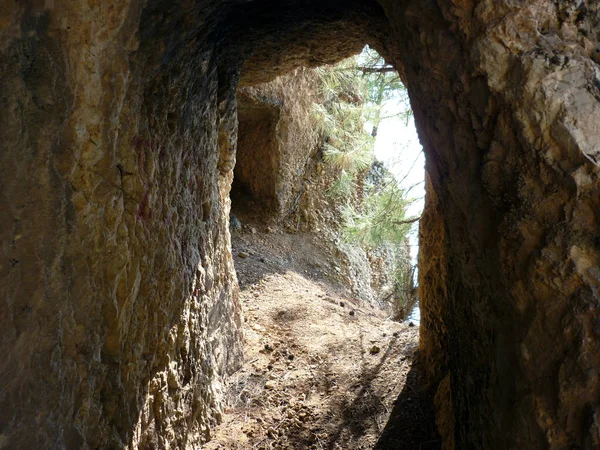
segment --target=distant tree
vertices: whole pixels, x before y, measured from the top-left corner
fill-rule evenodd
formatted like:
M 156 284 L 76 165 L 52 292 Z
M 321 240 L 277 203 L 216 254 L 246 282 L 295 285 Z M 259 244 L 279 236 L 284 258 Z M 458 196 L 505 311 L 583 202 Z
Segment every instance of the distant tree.
M 356 64 L 355 58 L 351 58 L 333 67 L 323 67 L 316 70 L 320 81 L 319 97 L 320 101 L 315 107 L 315 111 L 323 140 L 323 151 L 325 161 L 339 170 L 339 174 L 336 181 L 330 189 L 330 194 L 337 197 L 348 198 L 356 188 L 356 181 L 358 174 L 369 168 L 374 159 L 374 138 L 365 132 L 366 106 L 364 100 L 366 85 L 359 71 L 355 70 Z
M 407 100 L 407 92 L 396 70 L 375 51 L 367 47 L 360 55 L 346 60 L 336 66 L 318 69 L 321 83 L 319 112 L 323 126 L 325 161 L 339 169 L 339 175 L 331 190 L 331 194 L 351 199 L 350 195 L 356 187 L 356 179 L 369 168 L 377 165 L 374 161 L 374 145 L 381 121 L 393 117 L 408 119 L 413 115 Z M 379 164 L 380 182 L 372 182 L 367 175 L 361 204 L 356 205 L 348 201 L 344 211 L 347 237 L 367 245 L 379 245 L 385 243 L 402 243 L 413 223 L 418 222 L 418 217 L 405 217 L 407 208 L 411 202 L 406 191 L 401 188 L 397 180 Z M 394 114 L 386 114 L 386 103 L 391 101 L 406 106 Z
M 329 190 L 329 194 L 342 200 L 343 234 L 346 240 L 355 242 L 367 248 L 386 246 L 393 249 L 397 259 L 394 275 L 396 287 L 392 307 L 395 318 L 402 318 L 415 303 L 414 268 L 411 262 L 407 236 L 413 224 L 418 221 L 420 217 L 407 217 L 406 212 L 412 201 L 409 197 L 409 190 L 403 189 L 397 179 L 379 163 L 375 161 L 374 154 L 375 141 L 382 121 L 392 117 L 400 117 L 407 120 L 413 115 L 407 100 L 407 91 L 395 69 L 384 61 L 375 51 L 367 47 L 361 55 L 344 61 L 336 66 L 317 69 L 320 81 L 319 104 L 314 107 L 323 138 L 324 160 L 338 170 L 338 177 Z M 407 106 L 398 112 L 389 113 L 386 104 L 393 102 Z M 361 189 L 360 196 L 352 195 Z
M 377 52 L 367 46 L 357 59 L 356 70 L 362 73 L 362 76 L 365 83 L 366 102 L 371 105 L 370 112 L 367 117 L 367 121 L 372 124 L 371 131 L 371 136 L 375 138 L 377 136 L 379 127 L 382 120 L 396 116 L 400 116 L 408 120 L 412 115 L 412 110 L 408 107 L 396 114 L 390 115 L 385 115 L 385 103 L 391 100 L 408 105 L 408 96 L 406 88 L 402 82 L 398 73 L 394 67 L 387 63 Z
M 406 209 L 413 202 L 389 172 L 381 184 L 365 186 L 368 195 L 365 195 L 361 204 L 357 206 L 348 203 L 344 209 L 345 236 L 349 240 L 359 242 L 368 246 L 375 246 L 389 243 L 403 245 L 413 224 L 418 221 L 420 217 L 406 217 Z

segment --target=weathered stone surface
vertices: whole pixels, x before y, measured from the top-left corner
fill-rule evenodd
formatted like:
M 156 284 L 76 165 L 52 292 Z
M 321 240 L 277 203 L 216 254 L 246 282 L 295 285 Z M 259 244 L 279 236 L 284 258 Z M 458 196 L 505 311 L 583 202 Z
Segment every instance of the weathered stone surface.
M 334 199 L 328 192 L 339 175 L 339 169 L 324 162 L 322 146 L 324 137 L 315 118 L 315 104 L 323 100 L 318 93 L 321 87 L 318 74 L 314 69 L 300 68 L 287 75 L 280 76 L 270 82 L 239 89 L 237 95 L 238 117 L 238 141 L 232 189 L 232 208 L 263 219 L 282 222 L 296 230 L 309 230 L 321 235 L 321 244 L 339 264 L 335 276 L 350 288 L 356 299 L 384 308 L 390 308 L 390 300 L 394 294 L 395 285 L 394 274 L 397 270 L 398 258 L 392 246 L 380 246 L 366 251 L 362 246 L 341 241 L 342 210 L 347 206 L 348 198 Z M 414 306 L 413 302 L 403 310 L 392 313 L 405 318 Z M 353 196 L 359 202 L 363 187 L 358 187 Z
M 200 445 L 218 417 L 219 380 L 240 363 L 240 311 L 237 305 L 227 223 L 237 129 L 235 94 L 238 74 L 244 59 L 266 40 L 285 30 L 275 20 L 284 7 L 262 9 L 268 23 L 257 27 L 248 20 L 263 13 L 252 5 L 229 2 L 57 2 L 5 3 L 1 6 L 0 65 L 2 100 L 6 113 L 1 116 L 2 261 L 1 266 L 2 325 L 1 346 L 3 353 L 0 428 L 2 446 L 10 448 L 122 448 L 181 448 Z M 331 2 L 331 13 L 318 22 L 322 32 L 332 20 L 342 24 L 353 7 L 338 8 Z M 356 39 L 322 58 L 332 61 L 360 48 Z M 288 69 L 314 55 L 310 52 L 281 66 Z M 303 32 L 314 14 L 304 11 Z M 353 34 L 360 37 L 364 27 Z
M 285 216 L 296 204 L 303 179 L 306 175 L 310 155 L 316 151 L 318 135 L 315 125 L 313 107 L 317 94 L 316 76 L 312 70 L 301 68 L 290 74 L 279 77 L 268 83 L 240 89 L 237 96 L 238 112 L 238 137 L 234 183 L 234 189 L 238 187 L 248 192 L 259 205 L 267 209 L 269 214 L 275 217 Z
M 3 110 L 0 129 L 1 226 L 2 260 L 0 264 L 2 376 L 0 427 L 2 448 L 167 448 L 196 445 L 208 437 L 208 427 L 218 419 L 218 381 L 240 362 L 240 310 L 236 303 L 227 224 L 230 171 L 219 171 L 219 132 L 229 120 L 235 123 L 234 108 L 227 108 L 229 98 L 219 96 L 218 89 L 234 91 L 221 76 L 215 61 L 220 53 L 203 39 L 184 49 L 185 27 L 178 36 L 169 20 L 158 21 L 159 12 L 138 2 L 56 2 L 25 7 L 23 2 L 3 4 L 0 67 Z M 195 12 L 181 10 L 178 17 Z
M 407 83 L 427 161 L 430 194 L 423 229 L 425 270 L 421 270 L 423 351 L 427 359 L 447 448 L 596 448 L 600 446 L 600 350 L 598 245 L 600 117 L 599 4 L 592 0 L 515 2 L 511 0 L 380 0 L 384 12 L 372 1 L 124 1 L 4 1 L 0 7 L 0 209 L 0 297 L 1 350 L 0 441 L 3 448 L 197 448 L 218 416 L 218 380 L 240 362 L 240 312 L 236 302 L 227 223 L 237 129 L 235 94 L 239 76 L 246 85 L 266 81 L 299 65 L 327 64 L 355 52 L 367 41 L 397 65 Z
M 387 2 L 386 9 L 402 46 L 400 57 L 425 150 L 430 181 L 427 208 L 421 231 L 423 245 L 421 257 L 422 349 L 432 378 L 441 384 L 436 401 L 441 405 L 451 399 L 453 408 L 440 407 L 438 421 L 446 435 L 446 448 L 597 448 L 600 444 L 600 414 L 598 294 L 598 171 L 595 154 L 600 148 L 598 67 L 592 57 L 600 36 L 598 3 L 593 1 L 563 2 L 456 1 L 448 2 Z

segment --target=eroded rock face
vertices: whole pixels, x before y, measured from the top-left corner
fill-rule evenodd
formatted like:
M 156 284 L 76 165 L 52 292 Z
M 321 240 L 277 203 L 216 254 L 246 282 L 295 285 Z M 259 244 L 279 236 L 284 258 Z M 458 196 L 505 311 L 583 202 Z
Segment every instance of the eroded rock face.
M 263 82 L 300 65 L 331 63 L 361 49 L 367 41 L 397 65 L 408 85 L 427 162 L 429 193 L 421 258 L 422 344 L 447 448 L 597 448 L 600 444 L 598 216 L 600 209 L 598 170 L 600 100 L 599 7 L 593 0 L 552 2 L 395 0 L 367 1 L 117 1 L 58 0 L 43 2 L 4 2 L 0 8 L 0 136 L 1 336 L 0 445 L 6 448 L 184 448 L 200 445 L 218 417 L 219 380 L 240 363 L 240 324 L 227 223 L 237 129 L 235 94 L 239 77 L 245 85 Z
M 598 356 L 600 349 L 598 246 L 597 217 L 599 210 L 597 152 L 600 147 L 600 69 L 596 56 L 600 35 L 598 2 L 529 2 L 517 5 L 513 2 L 432 2 L 389 3 L 386 8 L 403 48 L 401 57 L 420 134 L 427 156 L 427 170 L 430 180 L 427 208 L 421 230 L 423 242 L 421 260 L 422 351 L 432 379 L 440 385 L 436 401 L 447 448 L 593 448 L 600 446 L 600 384 Z
M 237 304 L 227 225 L 232 145 L 235 140 L 235 108 L 224 94 L 235 89 L 216 61 L 223 54 L 207 37 L 182 48 L 192 31 L 181 25 L 177 33 L 171 29 L 178 20 L 198 21 L 211 10 L 179 10 L 172 14 L 135 2 L 46 2 L 47 8 L 24 7 L 22 2 L 3 4 L 0 66 L 3 109 L 0 129 L 1 153 L 1 314 L 2 374 L 0 448 L 186 448 L 208 438 L 208 427 L 218 419 L 219 380 L 240 363 L 240 310 Z
M 229 195 L 237 136 L 235 89 L 244 59 L 276 32 L 269 30 L 283 6 L 269 7 L 265 23 L 252 31 L 250 17 L 260 22 L 260 11 L 234 2 L 57 1 L 41 3 L 5 2 L 0 8 L 0 80 L 3 110 L 0 121 L 1 161 L 1 223 L 2 261 L 0 265 L 2 377 L 0 424 L 1 448 L 197 448 L 219 417 L 219 385 L 221 378 L 241 363 L 240 324 L 228 230 Z M 333 22 L 342 27 L 353 8 L 331 4 L 328 14 L 318 21 L 320 30 Z M 360 47 L 358 40 L 350 40 L 322 58 L 335 60 Z M 314 14 L 301 9 L 304 19 L 296 24 L 306 32 Z M 313 55 L 309 52 L 280 66 L 289 69 Z M 364 27 L 354 33 L 363 39 Z
M 297 204 L 311 153 L 315 153 L 319 134 L 315 128 L 313 106 L 317 93 L 317 81 L 313 70 L 301 68 L 289 74 L 277 78 L 271 82 L 239 89 L 237 95 L 238 119 L 238 137 L 235 168 L 234 188 L 240 188 L 249 194 L 258 208 L 263 210 L 263 215 L 278 218 L 285 217 Z

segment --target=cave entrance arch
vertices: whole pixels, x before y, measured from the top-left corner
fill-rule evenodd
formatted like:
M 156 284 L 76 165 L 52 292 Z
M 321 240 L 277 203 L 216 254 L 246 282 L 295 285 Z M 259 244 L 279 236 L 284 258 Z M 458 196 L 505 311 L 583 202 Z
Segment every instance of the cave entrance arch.
M 426 205 L 421 225 L 419 281 L 422 312 L 421 357 L 435 400 L 443 440 L 449 448 L 494 448 L 544 447 L 551 441 L 591 448 L 600 444 L 599 402 L 597 380 L 598 364 L 575 383 L 582 394 L 580 398 L 566 382 L 567 373 L 574 377 L 579 358 L 590 360 L 592 353 L 580 346 L 581 336 L 588 336 L 598 350 L 598 339 L 585 324 L 597 310 L 597 280 L 588 272 L 597 260 L 595 214 L 600 202 L 590 197 L 590 189 L 598 187 L 596 157 L 600 136 L 588 115 L 600 114 L 596 41 L 588 38 L 591 33 L 599 39 L 598 7 L 587 1 L 576 14 L 570 5 L 534 6 L 525 11 L 504 1 L 501 7 L 492 2 L 439 4 L 435 2 L 395 2 L 383 0 L 378 3 L 351 2 L 345 7 L 326 2 L 325 24 L 302 15 L 317 5 L 306 5 L 295 23 L 287 28 L 291 14 L 276 15 L 243 67 L 241 82 L 253 85 L 291 67 L 324 63 L 356 53 L 365 42 L 397 67 L 408 87 L 421 140 L 426 154 Z M 573 43 L 570 51 L 559 52 L 546 35 Z M 561 380 L 550 389 L 540 387 L 535 380 Z M 580 84 L 560 84 L 564 76 L 585 80 Z M 548 324 L 567 321 L 573 327 L 566 331 Z M 523 25 L 528 31 L 520 38 L 510 37 Z M 275 24 L 283 18 L 287 31 L 279 33 Z M 498 25 L 487 29 L 496 16 Z M 561 348 L 560 356 L 550 349 Z M 556 395 L 565 400 L 556 404 Z
M 233 221 L 241 218 L 246 230 L 252 230 L 252 234 L 239 232 L 235 226 L 231 226 L 232 234 L 232 248 L 241 292 L 242 304 L 251 311 L 246 318 L 245 325 L 253 336 L 258 328 L 264 330 L 262 319 L 265 313 L 257 314 L 258 305 L 270 303 L 269 275 L 261 279 L 266 282 L 261 287 L 266 296 L 261 296 L 257 304 L 248 299 L 248 292 L 256 279 L 264 274 L 258 275 L 264 262 L 269 260 L 271 256 L 267 250 L 259 245 L 255 247 L 253 241 L 262 242 L 266 239 L 272 249 L 278 246 L 277 239 L 265 236 L 258 232 L 261 228 L 257 222 L 256 214 L 251 218 L 248 211 L 244 211 L 244 203 L 252 202 L 254 206 L 252 212 L 256 213 L 259 208 L 264 212 L 264 205 L 262 209 L 257 203 L 262 202 L 266 203 L 274 197 L 272 193 L 280 177 L 289 184 L 302 184 L 303 179 L 310 184 L 317 182 L 322 170 L 323 160 L 323 143 L 328 141 L 327 137 L 323 136 L 316 142 L 310 139 L 304 143 L 312 147 L 305 148 L 296 142 L 299 138 L 295 134 L 290 141 L 285 135 L 289 132 L 289 126 L 294 124 L 294 120 L 300 120 L 298 116 L 313 116 L 317 105 L 309 101 L 295 114 L 285 107 L 298 102 L 298 96 L 309 97 L 315 102 L 326 102 L 338 102 L 343 105 L 355 107 L 358 102 L 370 102 L 375 100 L 362 99 L 365 94 L 360 84 L 356 86 L 351 82 L 342 83 L 343 87 L 337 86 L 332 89 L 329 95 L 322 93 L 326 81 L 319 77 L 324 77 L 331 82 L 331 77 L 322 70 L 314 71 L 302 68 L 280 77 L 267 83 L 243 88 L 237 92 L 238 128 L 238 134 L 236 160 L 231 194 Z M 406 298 L 407 302 L 401 310 L 391 304 L 396 300 L 395 295 L 409 296 L 414 285 L 403 286 L 403 292 L 389 289 L 389 283 L 386 278 L 387 274 L 382 273 L 382 266 L 389 264 L 389 260 L 384 261 L 380 253 L 376 252 L 364 254 L 364 260 L 360 259 L 360 263 L 356 262 L 363 254 L 358 252 L 354 257 L 352 270 L 364 270 L 365 274 L 354 276 L 368 279 L 359 290 L 355 290 L 354 282 L 348 277 L 348 287 L 352 287 L 352 294 L 350 298 L 360 298 L 362 307 L 375 304 L 386 310 L 394 320 L 405 319 L 407 324 L 412 328 L 415 318 L 418 322 L 418 312 L 415 316 L 407 317 L 415 308 L 415 304 Z M 400 437 L 403 441 L 402 447 L 394 444 L 394 448 L 411 448 L 415 442 L 431 444 L 431 448 L 439 448 L 439 442 L 436 438 L 435 429 L 429 409 L 430 400 L 426 394 L 418 397 L 414 395 L 414 391 L 419 389 L 416 368 L 409 377 L 409 386 L 404 385 L 405 379 L 396 380 L 396 386 L 404 386 L 405 393 L 401 396 L 394 409 L 400 411 L 400 415 L 406 416 L 407 410 L 414 411 L 420 410 L 422 414 L 404 427 L 402 433 L 396 433 L 393 429 L 387 430 L 380 445 L 393 445 L 391 440 Z M 356 66 L 334 66 L 330 68 L 333 78 L 340 70 L 353 71 L 349 78 L 354 80 L 354 76 L 366 72 L 365 66 L 369 66 L 375 62 L 365 63 L 367 55 L 363 55 L 363 59 L 359 59 Z M 308 154 L 309 163 L 313 158 L 313 172 L 306 175 L 301 168 L 284 173 L 284 166 L 289 166 L 295 163 L 290 159 L 298 155 L 303 162 Z M 370 129 L 364 134 L 376 134 L 378 130 L 386 145 L 391 145 L 388 121 L 384 120 L 370 125 Z M 379 164 L 369 170 L 369 174 L 357 175 L 358 180 L 362 181 L 362 176 L 367 178 L 377 186 L 383 187 L 384 168 Z M 281 295 L 281 317 L 293 316 L 296 306 L 289 295 Z M 330 275 L 323 277 L 323 270 L 314 271 L 299 270 L 298 273 L 305 274 L 310 278 L 320 279 L 320 283 L 327 283 L 327 279 Z M 377 416 L 378 407 L 373 407 L 370 412 L 364 411 L 364 423 L 382 421 Z M 338 253 L 334 252 L 329 258 L 325 258 L 332 267 L 336 267 L 339 262 L 339 256 L 333 256 L 345 251 L 336 249 Z M 301 216 L 291 222 L 283 221 L 288 230 L 299 229 Z M 422 152 L 419 146 L 417 153 L 412 153 L 406 163 L 410 170 L 414 168 L 416 161 L 415 156 Z M 319 305 L 313 303 L 309 294 L 307 294 L 306 303 L 307 310 L 319 310 Z M 271 340 L 276 341 L 278 334 L 277 325 L 267 328 Z M 352 350 L 339 348 L 337 352 L 340 359 L 353 355 Z M 299 325 L 294 319 L 285 325 L 294 332 L 298 329 Z M 293 242 L 309 248 L 312 244 L 299 237 Z M 352 415 L 353 413 L 345 410 L 343 406 L 334 409 L 340 415 Z M 316 248 L 311 262 L 324 261 Z M 326 228 L 329 224 L 319 224 L 316 234 L 318 240 L 323 240 L 324 236 L 318 237 L 324 225 Z M 388 72 L 392 69 L 384 64 L 376 63 L 372 70 L 378 70 L 383 66 Z M 236 374 L 232 382 L 232 386 L 238 386 L 243 384 Z M 394 359 L 389 355 L 391 351 L 391 343 L 385 357 L 381 361 L 381 365 L 386 364 L 386 358 Z M 404 178 L 396 173 L 396 182 L 400 183 L 406 179 L 408 174 L 403 172 Z M 349 373 L 345 375 L 355 379 L 363 377 L 355 374 L 350 375 L 352 368 L 346 367 Z M 401 107 L 404 113 L 406 105 L 393 104 L 396 111 Z M 381 397 L 383 407 L 389 415 L 389 411 L 385 405 L 386 397 Z M 251 352 L 254 341 L 250 340 L 246 351 Z M 290 261 L 299 262 L 305 255 L 296 258 L 291 256 Z M 397 336 L 399 333 L 384 332 L 383 336 Z M 316 145 L 320 150 L 311 155 L 311 148 Z M 375 378 L 377 372 L 364 368 L 365 373 L 372 373 Z M 346 425 L 342 424 L 337 432 L 341 435 Z M 302 230 L 315 230 L 303 223 Z M 308 132 L 301 128 L 296 130 L 300 135 Z M 344 298 L 341 305 L 353 305 Z M 353 407 L 362 400 L 356 399 L 349 408 Z M 262 257 L 254 259 L 250 256 L 258 253 Z M 399 103 L 400 99 L 392 97 L 391 102 Z M 337 305 L 337 301 L 329 297 L 328 301 Z M 289 271 L 296 272 L 298 267 L 290 267 Z M 386 85 L 376 84 L 377 87 L 390 88 Z M 324 193 L 323 183 L 318 183 L 322 189 L 320 193 Z M 234 408 L 239 406 L 235 401 L 231 401 Z M 254 274 L 248 269 L 249 265 L 253 266 Z M 218 435 L 221 440 L 223 433 L 222 428 Z M 396 149 L 405 147 L 400 142 Z M 376 275 L 371 275 L 371 270 L 378 271 Z M 370 297 L 371 290 L 375 293 L 376 297 Z M 421 184 L 423 177 L 423 169 L 421 165 Z M 299 195 L 306 194 L 306 190 L 301 190 Z M 368 366 L 369 362 L 363 361 L 364 367 Z M 253 399 L 252 404 L 259 403 L 257 399 Z M 388 116 L 382 110 L 382 118 Z M 269 375 L 275 380 L 275 372 Z M 405 347 L 396 347 L 405 349 L 409 347 L 405 342 Z M 325 267 L 318 262 L 319 269 Z M 375 61 L 375 55 L 368 55 Z M 330 121 L 337 120 L 330 115 Z M 330 203 L 329 209 L 333 212 L 333 207 Z M 291 253 L 302 252 L 293 249 Z M 255 361 L 253 353 L 249 358 Z M 285 239 L 293 239 L 293 234 Z M 305 89 L 300 93 L 293 91 Z M 314 124 L 313 120 L 304 122 Z M 399 356 L 394 365 L 401 360 Z M 321 167 L 321 171 L 316 171 L 317 167 Z M 402 91 L 398 88 L 397 96 Z M 377 98 L 377 94 L 373 94 L 373 98 Z M 315 204 L 309 200 L 307 204 Z M 402 360 L 406 360 L 406 356 L 402 356 Z M 385 105 L 378 104 L 382 109 Z M 361 348 L 357 343 L 354 347 Z M 415 273 L 409 270 L 411 276 Z M 331 432 L 331 437 L 337 434 Z M 367 273 L 364 266 L 369 268 Z M 324 404 L 331 399 L 324 400 Z M 279 197 L 280 201 L 286 198 Z M 401 120 L 397 117 L 399 125 Z M 291 151 L 287 146 L 293 147 Z M 363 287 L 365 283 L 369 288 Z M 302 323 L 301 328 L 307 324 Z M 281 292 L 281 287 L 276 290 Z M 329 445 L 334 445 L 332 440 Z M 401 198 L 395 200 L 400 202 Z M 394 296 L 393 300 L 389 296 Z

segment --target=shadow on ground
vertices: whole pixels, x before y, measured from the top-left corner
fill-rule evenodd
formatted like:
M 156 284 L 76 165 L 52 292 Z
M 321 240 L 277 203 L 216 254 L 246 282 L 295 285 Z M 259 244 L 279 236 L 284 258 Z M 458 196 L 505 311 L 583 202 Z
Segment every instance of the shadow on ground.
M 343 398 L 332 404 L 326 414 L 330 421 L 324 428 L 307 428 L 299 427 L 287 435 L 288 443 L 296 449 L 321 448 L 332 450 L 351 448 L 356 450 L 368 448 L 363 446 L 348 447 L 348 442 L 359 439 L 368 433 L 376 433 L 379 438 L 374 447 L 367 447 L 376 450 L 441 450 L 441 441 L 435 425 L 434 411 L 431 397 L 421 389 L 420 373 L 414 348 L 407 348 L 403 357 L 414 359 L 407 377 L 406 383 L 390 412 L 385 404 L 385 393 L 380 391 L 374 384 L 396 344 L 394 339 L 381 354 L 380 359 L 375 367 L 370 366 L 363 361 L 361 372 L 352 385 L 357 391 L 352 401 L 347 401 Z M 324 384 L 327 380 L 328 366 L 323 366 L 320 379 Z M 380 422 L 382 415 L 390 414 L 388 422 L 385 426 Z M 315 437 L 325 430 L 328 437 L 326 441 Z M 327 386 L 322 385 L 321 388 L 326 390 Z
M 441 450 L 441 440 L 435 424 L 432 396 L 422 390 L 421 373 L 417 358 L 413 364 L 409 373 L 403 390 L 395 403 L 389 419 L 374 449 L 375 450 Z
M 262 352 L 250 362 L 238 388 L 234 388 L 235 398 L 243 401 L 244 417 L 250 417 L 241 428 L 231 421 L 228 432 L 244 433 L 248 442 L 239 446 L 223 433 L 221 447 L 215 440 L 218 449 L 265 448 L 349 450 L 398 450 L 411 449 L 424 450 L 441 449 L 440 438 L 436 429 L 431 398 L 422 391 L 420 373 L 415 352 L 418 345 L 417 337 L 405 339 L 404 331 L 373 339 L 373 331 L 386 322 L 385 315 L 372 323 L 365 318 L 373 314 L 358 308 L 358 315 L 344 313 L 345 320 L 337 330 L 324 329 L 313 336 L 317 341 L 331 334 L 340 334 L 340 339 L 332 341 L 335 345 L 325 345 L 314 355 L 308 350 L 290 355 L 286 353 L 277 358 L 270 353 L 268 358 L 261 358 L 265 342 L 271 343 L 275 335 L 267 336 L 265 327 L 276 327 L 285 349 L 294 347 L 289 330 L 293 327 L 301 327 L 310 315 L 305 296 L 312 295 L 315 301 L 330 302 L 342 309 L 348 301 L 341 288 L 327 276 L 331 271 L 329 254 L 322 252 L 314 237 L 301 234 L 288 235 L 280 230 L 270 231 L 268 225 L 251 226 L 242 216 L 243 229 L 232 234 L 232 249 L 241 292 L 245 292 L 247 305 L 252 305 L 249 316 L 262 323 L 262 331 L 257 327 L 257 345 Z M 351 341 L 352 356 L 345 363 L 350 373 L 335 369 L 340 363 L 339 353 L 349 349 L 346 327 L 357 326 L 356 321 L 363 323 Z M 293 276 L 283 279 L 272 275 L 294 272 L 303 279 L 318 284 L 321 295 L 306 294 L 310 289 Z M 267 377 L 271 374 L 282 382 L 266 390 Z M 313 320 L 326 321 L 328 312 L 321 315 Z M 393 395 L 403 389 L 392 405 Z M 296 372 L 302 376 L 286 378 Z M 323 297 L 324 291 L 332 297 Z M 365 325 L 370 332 L 365 334 Z
M 342 420 L 335 433 L 331 433 L 327 448 L 331 449 L 340 448 L 336 446 L 345 432 L 349 432 L 353 438 L 358 438 L 366 433 L 371 429 L 378 429 L 380 426 L 378 422 L 378 418 L 387 409 L 385 405 L 385 397 L 375 389 L 373 383 L 389 357 L 395 344 L 396 338 L 394 338 L 388 345 L 387 349 L 383 352 L 378 363 L 375 367 L 371 367 L 366 363 L 364 353 L 363 356 L 361 372 L 353 386 L 359 389 L 355 397 L 351 402 L 344 401 L 333 406 L 335 409 L 332 414 L 341 416 Z M 361 333 L 361 347 L 365 347 L 364 338 Z

